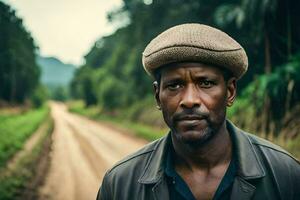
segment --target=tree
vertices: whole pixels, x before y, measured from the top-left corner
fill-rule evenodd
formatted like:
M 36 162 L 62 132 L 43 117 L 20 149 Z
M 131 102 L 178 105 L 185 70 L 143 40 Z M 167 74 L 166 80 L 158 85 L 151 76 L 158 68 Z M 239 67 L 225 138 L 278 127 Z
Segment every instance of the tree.
M 38 84 L 40 72 L 35 60 L 36 47 L 32 38 L 29 32 L 27 32 L 22 23 L 22 20 L 16 16 L 15 11 L 5 4 L 0 1 L 0 28 L 1 26 L 0 48 L 0 98 L 6 101 L 11 102 L 21 103 L 34 92 L 34 90 Z
M 278 68 L 282 68 L 300 49 L 300 26 L 298 18 L 298 9 L 300 5 L 300 1 L 292 0 L 285 1 L 281 0 L 214 0 L 210 1 L 198 0 L 155 0 L 151 1 L 135 0 L 124 0 L 123 7 L 110 13 L 108 17 L 112 24 L 122 18 L 126 23 L 111 35 L 99 39 L 86 57 L 86 65 L 82 68 L 90 68 L 89 74 L 85 74 L 85 70 L 79 70 L 74 80 L 77 80 L 75 85 L 80 91 L 86 83 L 84 79 L 79 78 L 84 74 L 88 77 L 90 86 L 88 90 L 97 100 L 98 104 L 110 110 L 117 110 L 126 107 L 133 107 L 136 102 L 146 102 L 151 94 L 151 80 L 143 70 L 141 59 L 142 52 L 151 39 L 164 30 L 177 24 L 194 22 L 207 24 L 215 27 L 220 28 L 237 40 L 246 50 L 249 60 L 249 70 L 243 79 L 239 81 L 239 93 L 243 93 L 243 90 L 247 90 L 249 83 L 253 82 L 251 92 L 247 93 L 250 99 L 260 105 L 259 109 L 255 109 L 256 118 L 264 116 L 264 127 L 260 127 L 268 133 L 272 122 L 280 119 L 285 115 L 283 111 L 276 113 L 271 111 L 277 109 L 276 104 L 283 103 L 285 107 L 291 109 L 292 103 L 300 93 L 295 91 L 297 81 L 286 81 L 286 78 L 281 77 L 282 81 L 278 81 L 282 73 L 278 73 Z M 280 93 L 283 88 L 287 88 L 289 92 Z M 281 98 L 274 98 L 280 94 L 288 96 Z M 86 99 L 82 91 L 81 98 Z M 257 78 L 262 74 L 264 78 Z

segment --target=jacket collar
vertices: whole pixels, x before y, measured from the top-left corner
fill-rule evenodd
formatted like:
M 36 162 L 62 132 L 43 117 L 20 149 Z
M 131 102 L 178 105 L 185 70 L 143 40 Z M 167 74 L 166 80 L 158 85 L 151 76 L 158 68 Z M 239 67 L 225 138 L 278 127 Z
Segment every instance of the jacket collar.
M 171 136 L 169 132 L 168 134 L 160 139 L 156 145 L 154 149 L 142 174 L 138 181 L 141 183 L 146 184 L 152 184 L 156 183 L 160 180 L 161 180 L 164 175 L 164 171 L 165 167 L 164 168 L 165 163 L 164 161 L 166 158 L 168 146 L 171 145 Z
M 226 122 L 227 128 L 231 135 L 231 137 L 234 142 L 236 154 L 238 162 L 238 175 L 242 178 L 246 180 L 251 179 L 260 178 L 265 176 L 265 172 L 259 159 L 250 140 L 248 135 L 244 132 L 236 127 L 228 120 Z M 171 142 L 171 137 L 169 132 L 168 134 L 159 140 L 156 145 L 140 178 L 139 177 L 139 182 L 143 184 L 154 184 L 163 178 L 164 174 L 164 168 L 166 156 L 167 148 L 168 150 L 168 145 L 172 145 Z
M 257 154 L 250 139 L 248 134 L 236 127 L 231 122 L 227 120 L 226 125 L 235 146 L 235 150 L 238 162 L 238 175 L 244 179 L 246 180 L 260 178 L 265 176 L 265 172 L 263 167 Z

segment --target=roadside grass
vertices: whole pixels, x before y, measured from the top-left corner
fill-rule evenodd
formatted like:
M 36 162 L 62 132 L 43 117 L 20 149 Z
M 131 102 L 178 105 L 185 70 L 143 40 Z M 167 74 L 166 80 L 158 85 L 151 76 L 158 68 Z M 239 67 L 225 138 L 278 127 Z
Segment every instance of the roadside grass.
M 288 151 L 291 152 L 292 152 L 292 153 L 300 162 L 300 133 L 295 139 L 287 141 L 285 145 Z
M 126 132 L 128 132 L 138 137 L 140 137 L 149 141 L 152 141 L 160 138 L 165 135 L 169 131 L 166 129 L 160 129 L 152 127 L 151 126 L 135 122 L 131 122 L 125 119 L 122 119 L 109 116 L 100 115 L 97 117 L 93 118 L 93 119 L 108 123 L 109 124 L 115 126 L 122 129 Z M 85 115 L 88 117 L 90 116 Z
M 68 107 L 70 112 L 78 113 L 79 114 L 90 118 L 95 120 L 104 122 L 115 127 L 122 129 L 126 132 L 132 133 L 134 135 L 145 139 L 149 141 L 152 141 L 157 139 L 163 136 L 167 133 L 168 133 L 168 129 L 164 128 L 158 128 L 150 126 L 145 124 L 129 121 L 129 120 L 122 117 L 114 117 L 102 114 L 101 115 L 101 110 L 97 107 L 91 107 L 85 108 L 84 103 L 81 101 L 74 101 L 68 103 Z
M 284 149 L 290 153 L 300 161 L 300 144 L 299 123 L 299 111 L 297 110 L 297 106 L 295 106 L 295 109 L 288 115 L 291 120 L 294 120 L 291 127 L 285 127 L 281 131 L 276 138 L 272 132 L 272 131 L 268 134 L 256 131 L 255 125 L 260 119 L 256 115 L 256 109 L 255 105 L 251 104 L 251 100 L 249 103 L 249 98 L 237 98 L 233 106 L 228 109 L 227 116 L 232 122 L 242 129 L 248 132 L 252 133 L 268 140 L 280 146 Z M 298 132 L 295 137 L 286 137 L 289 135 L 294 135 L 290 133 L 292 131 Z M 276 126 L 275 127 L 273 123 L 273 133 Z M 296 115 L 292 112 L 297 113 Z M 290 121 L 289 119 L 285 121 Z
M 46 128 L 32 150 L 21 157 L 13 168 L 9 168 L 5 167 L 0 168 L 0 200 L 7 200 L 24 199 L 24 194 L 35 195 L 37 194 L 33 194 L 37 191 L 36 188 L 28 188 L 28 184 L 36 177 L 40 159 L 46 159 L 43 157 L 47 155 L 41 155 L 44 150 L 46 144 L 49 146 L 51 142 L 50 136 L 52 132 L 54 124 L 52 118 L 48 114 L 50 110 L 46 107 L 45 107 L 35 111 L 29 111 L 31 112 L 24 115 L 35 118 L 35 120 L 33 123 L 39 122 L 38 126 L 43 123 L 47 123 Z M 36 130 L 35 123 L 34 125 L 31 125 L 33 133 Z M 19 134 L 22 133 L 30 135 L 28 132 L 19 132 Z M 18 118 L 17 122 L 24 121 Z M 27 123 L 31 123 L 31 122 L 30 117 L 29 120 Z M 15 119 L 18 116 L 14 116 Z
M 289 152 L 296 158 L 300 161 L 300 134 L 298 134 L 295 138 L 286 140 L 281 137 L 276 138 L 271 140 L 273 142 L 277 144 L 282 147 Z
M 68 107 L 71 112 L 77 113 L 99 121 L 107 122 L 117 127 L 124 128 L 132 132 L 137 136 L 145 139 L 151 141 L 159 138 L 166 134 L 169 131 L 166 128 L 162 129 L 155 128 L 148 125 L 143 124 L 130 121 L 131 120 L 124 119 L 120 117 L 113 117 L 106 115 L 101 114 L 101 109 L 97 106 L 85 108 L 83 101 L 73 101 L 68 103 Z M 299 160 L 300 160 L 300 134 L 296 138 L 290 139 L 285 139 L 281 137 L 275 138 L 267 138 L 276 144 L 277 144 L 285 149 L 289 152 Z M 230 112 L 229 115 L 230 118 Z
M 18 151 L 22 149 L 24 143 L 30 136 L 46 118 L 49 113 L 49 108 L 46 106 L 44 106 L 35 110 L 31 110 L 24 113 L 18 114 L 1 114 L 0 110 L 0 168 L 4 166 L 9 159 Z

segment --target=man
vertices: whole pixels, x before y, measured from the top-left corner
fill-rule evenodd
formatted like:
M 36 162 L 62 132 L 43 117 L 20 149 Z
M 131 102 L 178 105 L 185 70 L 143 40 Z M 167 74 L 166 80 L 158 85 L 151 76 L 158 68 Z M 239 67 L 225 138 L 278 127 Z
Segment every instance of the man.
M 226 119 L 226 108 L 233 104 L 236 94 L 236 82 L 246 72 L 248 65 L 247 57 L 243 48 L 233 39 L 222 31 L 205 25 L 195 24 L 183 24 L 169 29 L 159 35 L 150 42 L 143 53 L 143 64 L 146 71 L 155 78 L 154 87 L 157 104 L 162 111 L 164 119 L 171 132 L 166 136 L 149 144 L 137 152 L 121 161 L 106 173 L 99 191 L 97 199 L 140 199 L 176 199 L 198 200 L 207 199 L 235 199 L 239 200 L 256 199 L 295 199 L 300 199 L 300 166 L 298 161 L 278 146 L 238 129 Z

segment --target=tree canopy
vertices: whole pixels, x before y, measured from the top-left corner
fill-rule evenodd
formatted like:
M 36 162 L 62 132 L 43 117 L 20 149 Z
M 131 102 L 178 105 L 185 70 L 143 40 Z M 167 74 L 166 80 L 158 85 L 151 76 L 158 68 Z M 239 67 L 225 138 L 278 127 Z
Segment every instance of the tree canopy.
M 252 94 L 246 97 L 263 95 L 254 102 L 262 102 L 262 108 L 257 114 L 262 116 L 262 112 L 268 113 L 264 121 L 269 124 L 270 119 L 281 118 L 300 100 L 297 88 L 299 83 L 297 78 L 300 74 L 298 66 L 300 62 L 299 54 L 300 50 L 300 24 L 297 13 L 300 6 L 300 2 L 295 0 L 269 0 L 265 1 L 251 0 L 214 0 L 210 1 L 198 0 L 123 0 L 123 7 L 112 11 L 107 15 L 110 22 L 115 23 L 119 20 L 124 21 L 124 26 L 120 27 L 116 32 L 108 36 L 100 38 L 85 57 L 86 63 L 78 71 L 72 82 L 72 90 L 77 98 L 83 98 L 87 105 L 96 104 L 109 111 L 130 107 L 139 101 L 145 101 L 152 93 L 151 80 L 143 70 L 141 59 L 142 52 L 151 39 L 164 30 L 175 25 L 185 23 L 203 23 L 220 29 L 232 36 L 245 48 L 249 58 L 249 69 L 244 78 L 239 81 L 239 93 L 241 94 L 252 89 Z M 289 105 L 279 113 L 268 111 L 279 105 Z M 283 95 L 279 101 L 277 95 Z M 247 103 L 253 105 L 252 101 Z
M 24 27 L 21 19 L 17 17 L 15 11 L 13 10 L 7 5 L 2 2 L 0 2 L 0 75 L 0 99 L 9 102 L 17 103 L 21 103 L 33 93 L 39 82 L 39 78 L 40 72 L 38 67 L 35 61 L 37 47 L 35 46 L 34 41 L 29 32 Z

